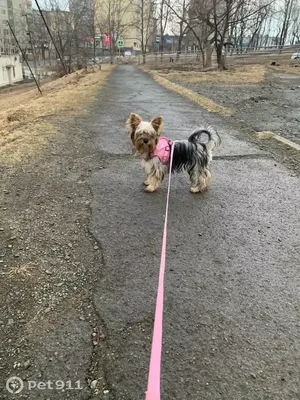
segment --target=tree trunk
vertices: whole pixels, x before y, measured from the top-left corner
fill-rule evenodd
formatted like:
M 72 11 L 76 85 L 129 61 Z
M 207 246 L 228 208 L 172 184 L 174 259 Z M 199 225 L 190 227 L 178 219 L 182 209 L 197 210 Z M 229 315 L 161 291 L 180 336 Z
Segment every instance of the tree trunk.
M 202 64 L 203 68 L 206 68 L 207 64 L 206 55 L 205 51 L 202 45 L 199 43 L 200 50 L 201 52 L 202 60 Z
M 226 65 L 226 61 L 225 57 L 222 53 L 222 47 L 224 47 L 220 44 L 218 44 L 217 46 L 216 44 L 217 61 L 218 65 L 218 69 L 222 71 L 227 69 Z
M 159 50 L 161 62 L 163 61 L 163 48 L 164 50 L 163 41 L 163 36 L 160 36 L 160 39 Z
M 161 61 L 163 57 L 164 45 L 164 37 L 163 20 L 163 13 L 164 1 L 161 1 L 160 8 L 160 36 L 159 51 L 161 55 Z
M 212 68 L 212 52 L 211 41 L 209 40 L 207 40 L 206 45 L 206 67 L 210 68 L 211 66 Z
M 182 48 L 182 36 L 179 36 L 178 41 L 178 46 L 177 50 L 176 59 L 178 60 L 180 56 Z
M 113 36 L 113 35 L 110 31 L 111 38 L 110 39 L 110 63 L 113 64 L 113 42 L 114 44 L 113 39 L 114 41 Z
M 176 57 L 177 61 L 179 59 L 182 49 L 182 41 L 184 33 L 183 28 L 183 21 L 180 21 L 179 26 L 180 26 L 180 30 L 178 40 L 178 45 Z
M 290 20 L 291 16 L 291 13 L 293 9 L 293 0 L 288 0 L 285 6 L 284 17 L 283 25 L 282 28 L 279 41 L 280 49 L 280 53 L 285 43 L 289 27 Z

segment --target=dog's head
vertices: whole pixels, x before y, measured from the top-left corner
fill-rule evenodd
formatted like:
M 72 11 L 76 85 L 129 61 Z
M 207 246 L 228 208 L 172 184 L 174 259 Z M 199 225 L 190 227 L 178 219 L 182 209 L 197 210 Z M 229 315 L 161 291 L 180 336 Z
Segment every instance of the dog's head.
M 162 117 L 158 117 L 154 118 L 149 122 L 143 121 L 141 117 L 137 114 L 131 113 L 127 121 L 126 126 L 128 133 L 130 134 L 134 150 L 139 153 L 140 153 L 143 158 L 147 160 L 150 156 L 150 155 L 154 150 L 157 144 L 159 136 L 161 135 L 163 128 L 163 124 Z

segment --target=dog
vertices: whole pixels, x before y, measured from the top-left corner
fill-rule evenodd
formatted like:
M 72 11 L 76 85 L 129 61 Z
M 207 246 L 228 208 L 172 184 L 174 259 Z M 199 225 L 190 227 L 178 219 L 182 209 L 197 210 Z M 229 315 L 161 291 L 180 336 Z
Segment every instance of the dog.
M 165 174 L 169 171 L 170 161 L 170 154 L 174 145 L 174 149 L 172 167 L 172 172 L 180 172 L 184 169 L 189 175 L 191 183 L 190 192 L 195 193 L 205 192 L 211 182 L 211 177 L 210 166 L 212 159 L 212 153 L 221 143 L 220 137 L 217 131 L 211 126 L 196 129 L 187 140 L 172 141 L 166 138 L 161 136 L 163 129 L 163 121 L 162 117 L 153 118 L 150 122 L 143 121 L 141 117 L 135 113 L 131 113 L 126 123 L 126 128 L 131 138 L 134 153 L 139 153 L 142 159 L 142 165 L 145 170 L 147 177 L 145 183 L 147 192 L 154 192 L 162 184 Z M 201 141 L 201 137 L 207 135 L 208 141 Z

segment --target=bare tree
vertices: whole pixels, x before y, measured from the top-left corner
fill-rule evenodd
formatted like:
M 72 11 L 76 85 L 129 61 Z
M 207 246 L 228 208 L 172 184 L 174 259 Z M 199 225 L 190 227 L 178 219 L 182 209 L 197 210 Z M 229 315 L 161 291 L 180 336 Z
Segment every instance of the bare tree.
M 94 42 L 94 28 L 92 0 L 85 0 L 84 2 L 77 0 L 70 1 L 52 0 L 44 1 L 46 10 L 43 11 L 44 17 L 54 39 L 56 47 L 60 56 L 68 66 L 69 72 L 77 63 L 77 68 L 80 68 L 87 64 L 87 58 L 92 54 Z M 51 43 L 50 44 L 49 48 L 51 48 Z
M 268 3 L 262 4 L 260 0 L 190 0 L 188 17 L 182 15 L 172 6 L 172 10 L 180 20 L 184 22 L 195 37 L 202 56 L 203 67 L 211 65 L 211 57 L 212 45 L 214 46 L 217 57 L 218 68 L 222 70 L 226 68 L 225 47 L 228 45 L 234 45 L 232 38 L 241 43 L 246 32 L 251 25 L 248 21 L 252 19 L 252 24 L 255 28 L 253 32 L 253 39 L 257 40 L 257 35 L 261 28 L 264 20 L 266 18 Z
M 146 64 L 146 54 L 150 43 L 154 41 L 154 37 L 156 33 L 156 20 L 155 16 L 156 6 L 155 1 L 151 0 L 138 0 L 138 15 L 136 23 L 136 27 L 139 33 L 141 45 L 142 55 L 142 62 Z
M 281 49 L 283 47 L 285 43 L 287 38 L 291 20 L 292 16 L 292 13 L 295 12 L 296 0 L 284 0 L 283 4 L 281 8 L 282 20 L 281 30 L 279 40 L 279 45 Z
M 213 37 L 213 31 L 212 27 L 207 24 L 205 14 L 206 16 L 206 11 L 210 6 L 210 0 L 192 0 L 189 2 L 183 1 L 181 5 L 182 6 L 181 10 L 174 5 L 170 6 L 173 12 L 180 21 L 181 21 L 182 27 L 185 25 L 184 32 L 188 31 L 192 34 L 196 41 L 198 49 L 200 50 L 203 68 L 211 66 L 211 60 Z
M 162 55 L 163 54 L 164 48 L 164 36 L 166 31 L 167 25 L 170 19 L 170 10 L 169 6 L 170 0 L 159 0 L 158 9 L 159 32 L 160 36 L 159 51 Z
M 57 52 L 53 50 L 52 44 L 44 22 L 40 15 L 37 11 L 33 13 L 32 17 L 33 35 L 40 48 L 44 60 L 46 48 L 49 52 L 49 59 L 60 57 L 64 60 L 64 65 L 68 64 L 68 72 L 75 64 L 75 58 L 77 61 L 77 67 L 80 68 L 85 62 L 90 52 L 86 52 L 85 43 L 86 40 L 92 41 L 90 28 L 91 24 L 86 22 L 87 14 L 87 2 L 72 4 L 69 11 L 69 1 L 50 0 L 44 1 L 45 9 L 41 12 L 51 33 Z
M 258 0 L 258 4 L 254 1 L 246 1 L 241 4 L 241 6 L 234 15 L 230 24 L 229 42 L 237 48 L 237 52 L 242 52 L 245 38 L 248 37 L 248 48 L 253 47 L 258 48 L 262 45 L 264 36 L 266 32 L 270 32 L 267 26 L 268 18 L 270 16 L 271 4 L 260 5 L 261 0 Z
M 173 32 L 178 35 L 177 52 L 177 59 L 179 58 L 182 51 L 182 45 L 184 36 L 188 33 L 189 29 L 188 18 L 189 0 L 182 0 L 181 2 L 175 1 L 169 1 L 168 6 L 171 12 L 170 16 L 170 20 L 178 26 L 173 28 Z
M 257 6 L 250 8 L 248 12 L 253 12 L 252 16 L 247 19 L 243 22 L 246 28 L 246 31 L 250 37 L 248 44 L 248 48 L 252 47 L 256 49 L 260 47 L 262 37 L 264 36 L 265 30 L 265 23 L 271 9 L 270 4 L 268 4 L 259 8 L 257 12 L 254 11 Z
M 295 8 L 295 16 L 293 17 L 291 29 L 291 44 L 299 43 L 300 41 L 300 4 L 296 4 L 298 5 Z

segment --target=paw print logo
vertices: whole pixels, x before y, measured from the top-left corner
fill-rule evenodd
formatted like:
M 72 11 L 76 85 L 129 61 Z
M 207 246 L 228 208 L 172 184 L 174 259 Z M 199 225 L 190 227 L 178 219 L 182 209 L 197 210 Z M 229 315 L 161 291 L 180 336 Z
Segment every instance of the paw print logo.
M 24 383 L 22 379 L 18 377 L 10 377 L 6 382 L 6 388 L 9 393 L 16 394 L 20 393 L 24 388 Z

